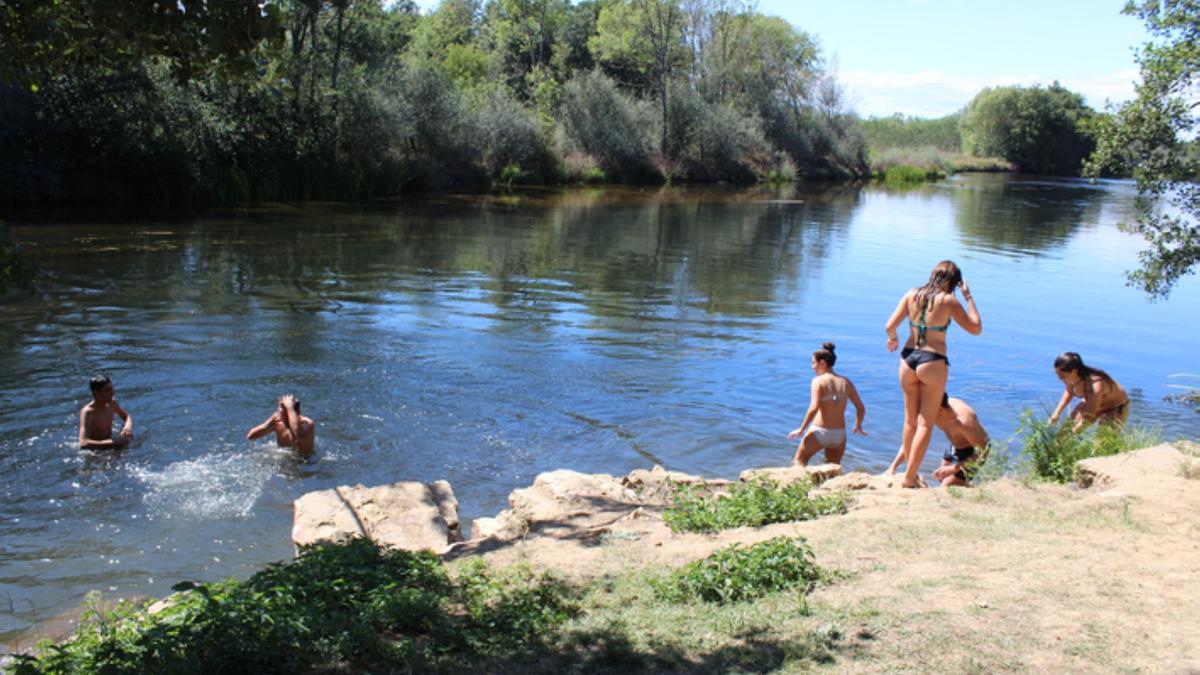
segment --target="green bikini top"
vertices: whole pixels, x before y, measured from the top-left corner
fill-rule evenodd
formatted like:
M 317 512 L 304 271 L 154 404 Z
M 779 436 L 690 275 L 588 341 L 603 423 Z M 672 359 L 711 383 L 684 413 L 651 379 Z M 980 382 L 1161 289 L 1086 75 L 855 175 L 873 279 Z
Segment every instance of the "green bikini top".
M 945 326 L 930 326 L 926 324 L 926 305 L 922 306 L 919 322 L 914 324 L 910 319 L 910 327 L 915 327 L 917 330 L 917 337 L 916 346 L 920 347 L 926 344 L 926 332 L 946 332 L 951 324 L 949 320 Z

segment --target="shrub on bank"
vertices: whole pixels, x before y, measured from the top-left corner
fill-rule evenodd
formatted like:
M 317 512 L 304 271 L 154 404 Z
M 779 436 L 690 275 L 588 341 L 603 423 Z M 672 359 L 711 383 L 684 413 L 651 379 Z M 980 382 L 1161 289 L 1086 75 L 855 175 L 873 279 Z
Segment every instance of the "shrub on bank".
M 637 100 L 619 91 L 613 81 L 598 71 L 580 73 L 564 85 L 562 93 L 561 121 L 567 138 L 581 151 L 595 158 L 607 175 L 626 180 L 646 179 L 658 173 L 649 160 L 653 145 L 652 139 L 658 127 L 654 112 L 648 102 Z
M 305 549 L 297 560 L 273 565 L 244 582 L 229 580 L 214 584 L 181 584 L 172 605 L 153 615 L 127 602 L 112 612 L 88 611 L 73 640 L 39 645 L 40 655 L 17 657 L 13 673 L 202 673 L 213 672 L 292 673 L 325 669 L 374 672 L 449 667 L 487 658 L 504 658 L 522 653 L 553 638 L 553 628 L 574 615 L 574 590 L 550 576 L 533 574 L 526 568 L 495 573 L 480 564 L 466 567 L 458 576 L 449 575 L 437 555 L 387 550 L 360 538 L 343 545 L 325 545 Z
M 1162 442 L 1156 431 L 1126 426 L 1120 429 L 1107 425 L 1096 425 L 1077 434 L 1071 431 L 1069 422 L 1059 426 L 1049 424 L 1029 410 L 1024 410 L 1021 416 L 1018 434 L 1024 434 L 1023 453 L 1028 460 L 1032 471 L 1036 477 L 1063 483 L 1073 481 L 1075 474 L 1076 463 L 1083 459 L 1108 456 L 1152 446 Z
M 809 494 L 813 486 L 808 481 L 798 481 L 782 489 L 773 481 L 765 478 L 750 482 L 734 484 L 727 495 L 713 496 L 704 489 L 682 484 L 675 486 L 672 505 L 664 511 L 663 520 L 674 532 L 710 532 L 742 526 L 758 527 L 769 524 L 813 519 L 825 515 L 844 513 L 846 509 L 845 500 L 839 495 L 813 497 Z
M 707 602 L 723 604 L 754 599 L 778 591 L 798 589 L 803 593 L 810 591 L 821 577 L 821 571 L 814 561 L 812 550 L 802 538 L 777 537 L 745 548 L 735 544 L 719 550 L 706 558 L 686 565 L 666 578 L 652 581 L 657 597 L 673 602 L 687 602 L 697 599 Z

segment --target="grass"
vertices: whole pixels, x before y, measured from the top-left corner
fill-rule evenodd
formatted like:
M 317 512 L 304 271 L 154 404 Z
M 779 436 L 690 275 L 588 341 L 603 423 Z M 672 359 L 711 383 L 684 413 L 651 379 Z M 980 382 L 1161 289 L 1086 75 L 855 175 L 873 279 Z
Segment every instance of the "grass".
M 809 520 L 825 515 L 845 513 L 846 509 L 845 499 L 839 495 L 811 497 L 812 483 L 805 481 L 798 481 L 781 489 L 775 481 L 763 478 L 754 481 L 734 484 L 727 495 L 710 495 L 704 486 L 676 485 L 671 506 L 664 511 L 663 520 L 675 532 L 711 532 L 743 526 L 757 527 L 773 523 Z
M 383 550 L 365 539 L 305 549 L 297 560 L 271 566 L 244 582 L 229 580 L 215 584 L 181 584 L 172 604 L 156 615 L 128 602 L 111 611 L 89 610 L 74 637 L 59 644 L 42 642 L 36 655 L 17 656 L 9 668 L 16 673 L 401 672 L 529 672 L 664 670 L 758 670 L 788 663 L 813 664 L 829 660 L 841 629 L 811 618 L 804 596 L 821 579 L 831 578 L 814 564 L 812 551 L 803 540 L 782 537 L 747 547 L 731 546 L 664 577 L 638 570 L 572 585 L 522 566 L 496 570 L 476 559 L 448 569 L 433 554 Z M 698 615 L 692 602 L 703 601 L 709 609 Z
M 916 148 L 903 147 L 887 148 L 872 148 L 870 154 L 870 167 L 873 175 L 885 176 L 891 167 L 906 166 L 916 170 L 924 170 L 928 176 L 931 172 L 943 176 L 963 172 L 1007 172 L 1013 169 L 1004 159 L 973 157 L 928 146 Z
M 1079 433 L 1072 433 L 1065 423 L 1061 428 L 1048 424 L 1029 410 L 1022 412 L 1018 433 L 1024 435 L 1024 455 L 1028 460 L 1033 476 L 1065 484 L 1075 478 L 1075 464 L 1081 460 L 1096 457 L 1109 456 L 1158 444 L 1162 440 L 1156 431 L 1133 427 L 1118 428 L 1108 425 L 1096 425 Z

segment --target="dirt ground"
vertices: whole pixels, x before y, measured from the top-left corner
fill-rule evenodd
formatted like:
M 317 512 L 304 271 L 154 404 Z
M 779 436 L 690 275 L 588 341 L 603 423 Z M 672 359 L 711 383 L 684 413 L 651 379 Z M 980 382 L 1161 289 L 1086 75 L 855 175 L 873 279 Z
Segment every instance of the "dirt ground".
M 1033 672 L 1200 672 L 1200 460 L 1162 446 L 1102 460 L 1092 488 L 1015 482 L 1006 478 L 969 489 L 899 490 L 875 478 L 870 489 L 854 491 L 848 514 L 806 522 L 730 530 L 712 535 L 674 534 L 661 522 L 661 509 L 644 507 L 602 528 L 552 530 L 501 545 L 475 545 L 471 551 L 498 565 L 524 561 L 580 578 L 608 575 L 639 568 L 668 569 L 702 557 L 733 542 L 752 543 L 784 534 L 808 539 L 821 566 L 841 573 L 841 579 L 816 590 L 810 600 L 822 613 L 860 624 L 859 638 L 827 667 L 833 671 Z

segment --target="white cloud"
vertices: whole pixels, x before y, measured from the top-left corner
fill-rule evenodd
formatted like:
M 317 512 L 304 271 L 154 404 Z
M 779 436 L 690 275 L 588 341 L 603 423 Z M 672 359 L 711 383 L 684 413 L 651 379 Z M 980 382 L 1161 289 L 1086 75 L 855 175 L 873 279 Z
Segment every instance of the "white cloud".
M 910 73 L 860 70 L 838 72 L 838 79 L 845 88 L 853 107 L 862 116 L 887 116 L 897 112 L 922 117 L 939 117 L 960 110 L 983 88 L 996 86 L 1050 84 L 1055 79 L 1037 75 L 1000 74 L 996 75 L 956 74 L 935 70 L 927 70 Z M 1106 101 L 1121 102 L 1133 97 L 1137 69 L 1124 69 L 1107 74 L 1075 77 L 1062 77 L 1058 80 L 1064 87 L 1082 94 L 1090 106 L 1102 110 Z

